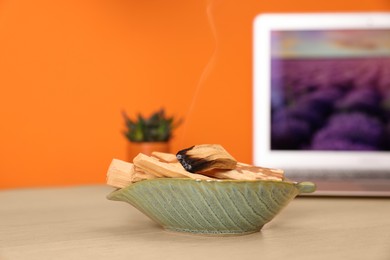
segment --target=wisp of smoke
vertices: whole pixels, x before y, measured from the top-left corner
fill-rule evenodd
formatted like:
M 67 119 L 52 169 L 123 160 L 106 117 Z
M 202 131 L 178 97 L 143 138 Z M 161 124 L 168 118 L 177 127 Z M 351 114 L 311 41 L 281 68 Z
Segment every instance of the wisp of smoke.
M 217 32 L 214 20 L 213 13 L 214 10 L 222 0 L 207 0 L 207 6 L 206 11 L 209 24 L 213 36 L 214 44 L 214 48 L 210 58 L 202 72 L 198 82 L 195 88 L 195 90 L 185 117 L 186 119 L 193 113 L 194 107 L 197 101 L 199 92 L 205 81 L 207 77 L 215 66 L 218 50 L 219 43 L 218 42 Z M 185 121 L 182 137 L 186 136 L 187 124 Z

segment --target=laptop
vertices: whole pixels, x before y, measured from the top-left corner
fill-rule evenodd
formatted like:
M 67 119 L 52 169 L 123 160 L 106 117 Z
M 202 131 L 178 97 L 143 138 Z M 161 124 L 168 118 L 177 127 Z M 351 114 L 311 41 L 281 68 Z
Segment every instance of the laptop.
M 253 160 L 255 165 L 285 169 L 286 178 L 296 181 L 311 181 L 317 184 L 317 191 L 312 195 L 341 196 L 390 196 L 390 13 L 307 13 L 303 14 L 263 14 L 256 17 L 254 23 L 254 34 L 253 135 Z

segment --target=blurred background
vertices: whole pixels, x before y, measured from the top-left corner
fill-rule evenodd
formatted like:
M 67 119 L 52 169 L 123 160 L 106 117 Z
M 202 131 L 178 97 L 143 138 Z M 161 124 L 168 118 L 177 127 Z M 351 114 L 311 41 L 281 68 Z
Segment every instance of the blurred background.
M 112 158 L 126 159 L 126 141 L 122 134 L 124 127 L 121 111 L 125 110 L 131 116 L 141 113 L 148 114 L 163 107 L 168 114 L 185 120 L 175 131 L 171 146 L 172 153 L 193 144 L 208 143 L 220 143 L 239 161 L 252 163 L 252 21 L 257 14 L 271 12 L 351 12 L 390 11 L 390 0 L 330 0 L 326 1 L 292 0 L 269 1 L 253 0 L 240 1 L 234 0 L 163 0 L 95 1 L 0 0 L 0 131 L 0 188 L 40 187 L 104 183 L 107 168 Z M 211 17 L 206 13 L 207 7 L 211 7 Z

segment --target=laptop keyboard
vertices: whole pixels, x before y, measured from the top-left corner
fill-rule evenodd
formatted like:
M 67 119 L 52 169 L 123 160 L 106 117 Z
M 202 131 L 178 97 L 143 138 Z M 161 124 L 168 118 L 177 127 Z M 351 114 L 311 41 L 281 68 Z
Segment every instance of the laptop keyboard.
M 390 170 L 386 171 L 380 171 L 358 170 L 344 170 L 346 169 L 338 170 L 300 170 L 293 169 L 289 170 L 285 170 L 285 177 L 293 180 L 297 179 L 298 180 L 310 180 L 315 179 L 328 180 L 332 180 L 336 181 L 345 180 L 368 179 L 390 179 Z
M 291 170 L 285 170 L 285 175 L 288 179 L 299 182 L 302 181 L 310 181 L 316 183 L 317 189 L 313 194 L 305 194 L 308 196 L 359 196 L 390 197 L 390 171 L 344 170 L 329 170 L 325 171 L 313 170 Z

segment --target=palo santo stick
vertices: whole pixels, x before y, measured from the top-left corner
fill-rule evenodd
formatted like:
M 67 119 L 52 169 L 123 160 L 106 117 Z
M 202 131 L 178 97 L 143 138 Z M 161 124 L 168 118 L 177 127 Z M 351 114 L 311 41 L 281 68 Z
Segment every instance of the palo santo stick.
M 196 145 L 186 149 L 179 151 L 176 156 L 179 161 L 186 170 L 193 173 L 196 173 L 208 171 L 215 169 L 221 169 L 230 170 L 235 169 L 237 162 L 221 145 L 215 144 L 205 144 L 203 145 Z
M 160 177 L 183 178 L 201 179 L 205 180 L 209 180 L 214 178 L 198 174 L 192 174 L 184 170 L 179 163 L 167 163 L 159 161 L 157 158 L 150 157 L 144 154 L 140 153 L 132 160 L 137 168 L 141 168 L 144 171 L 157 176 Z
M 161 161 L 169 163 L 177 163 L 178 161 L 175 154 L 160 152 L 152 152 L 152 156 L 160 160 Z
M 123 161 L 117 159 L 113 159 L 111 163 L 107 172 L 107 177 L 106 181 L 108 185 L 118 188 L 122 188 L 127 186 L 134 182 L 147 179 L 151 179 L 156 178 L 155 176 L 141 171 L 135 168 L 133 164 Z
M 135 170 L 135 174 L 133 175 L 132 182 L 137 182 L 142 180 L 146 180 L 158 178 L 156 176 L 147 172 L 145 172 L 141 169 L 137 168 L 139 167 L 134 166 Z
M 255 166 L 244 164 L 242 164 L 243 166 L 252 168 L 258 172 L 263 173 L 269 176 L 274 176 L 272 177 L 278 178 L 282 180 L 284 180 L 284 171 L 280 169 L 267 168 L 263 167 Z
M 284 177 L 283 175 L 283 171 L 278 169 L 273 169 L 258 167 L 242 163 L 238 163 L 235 169 L 231 170 L 224 171 L 218 170 L 214 170 L 202 173 L 206 175 L 215 178 L 222 179 L 245 180 L 269 180 L 282 181 Z

